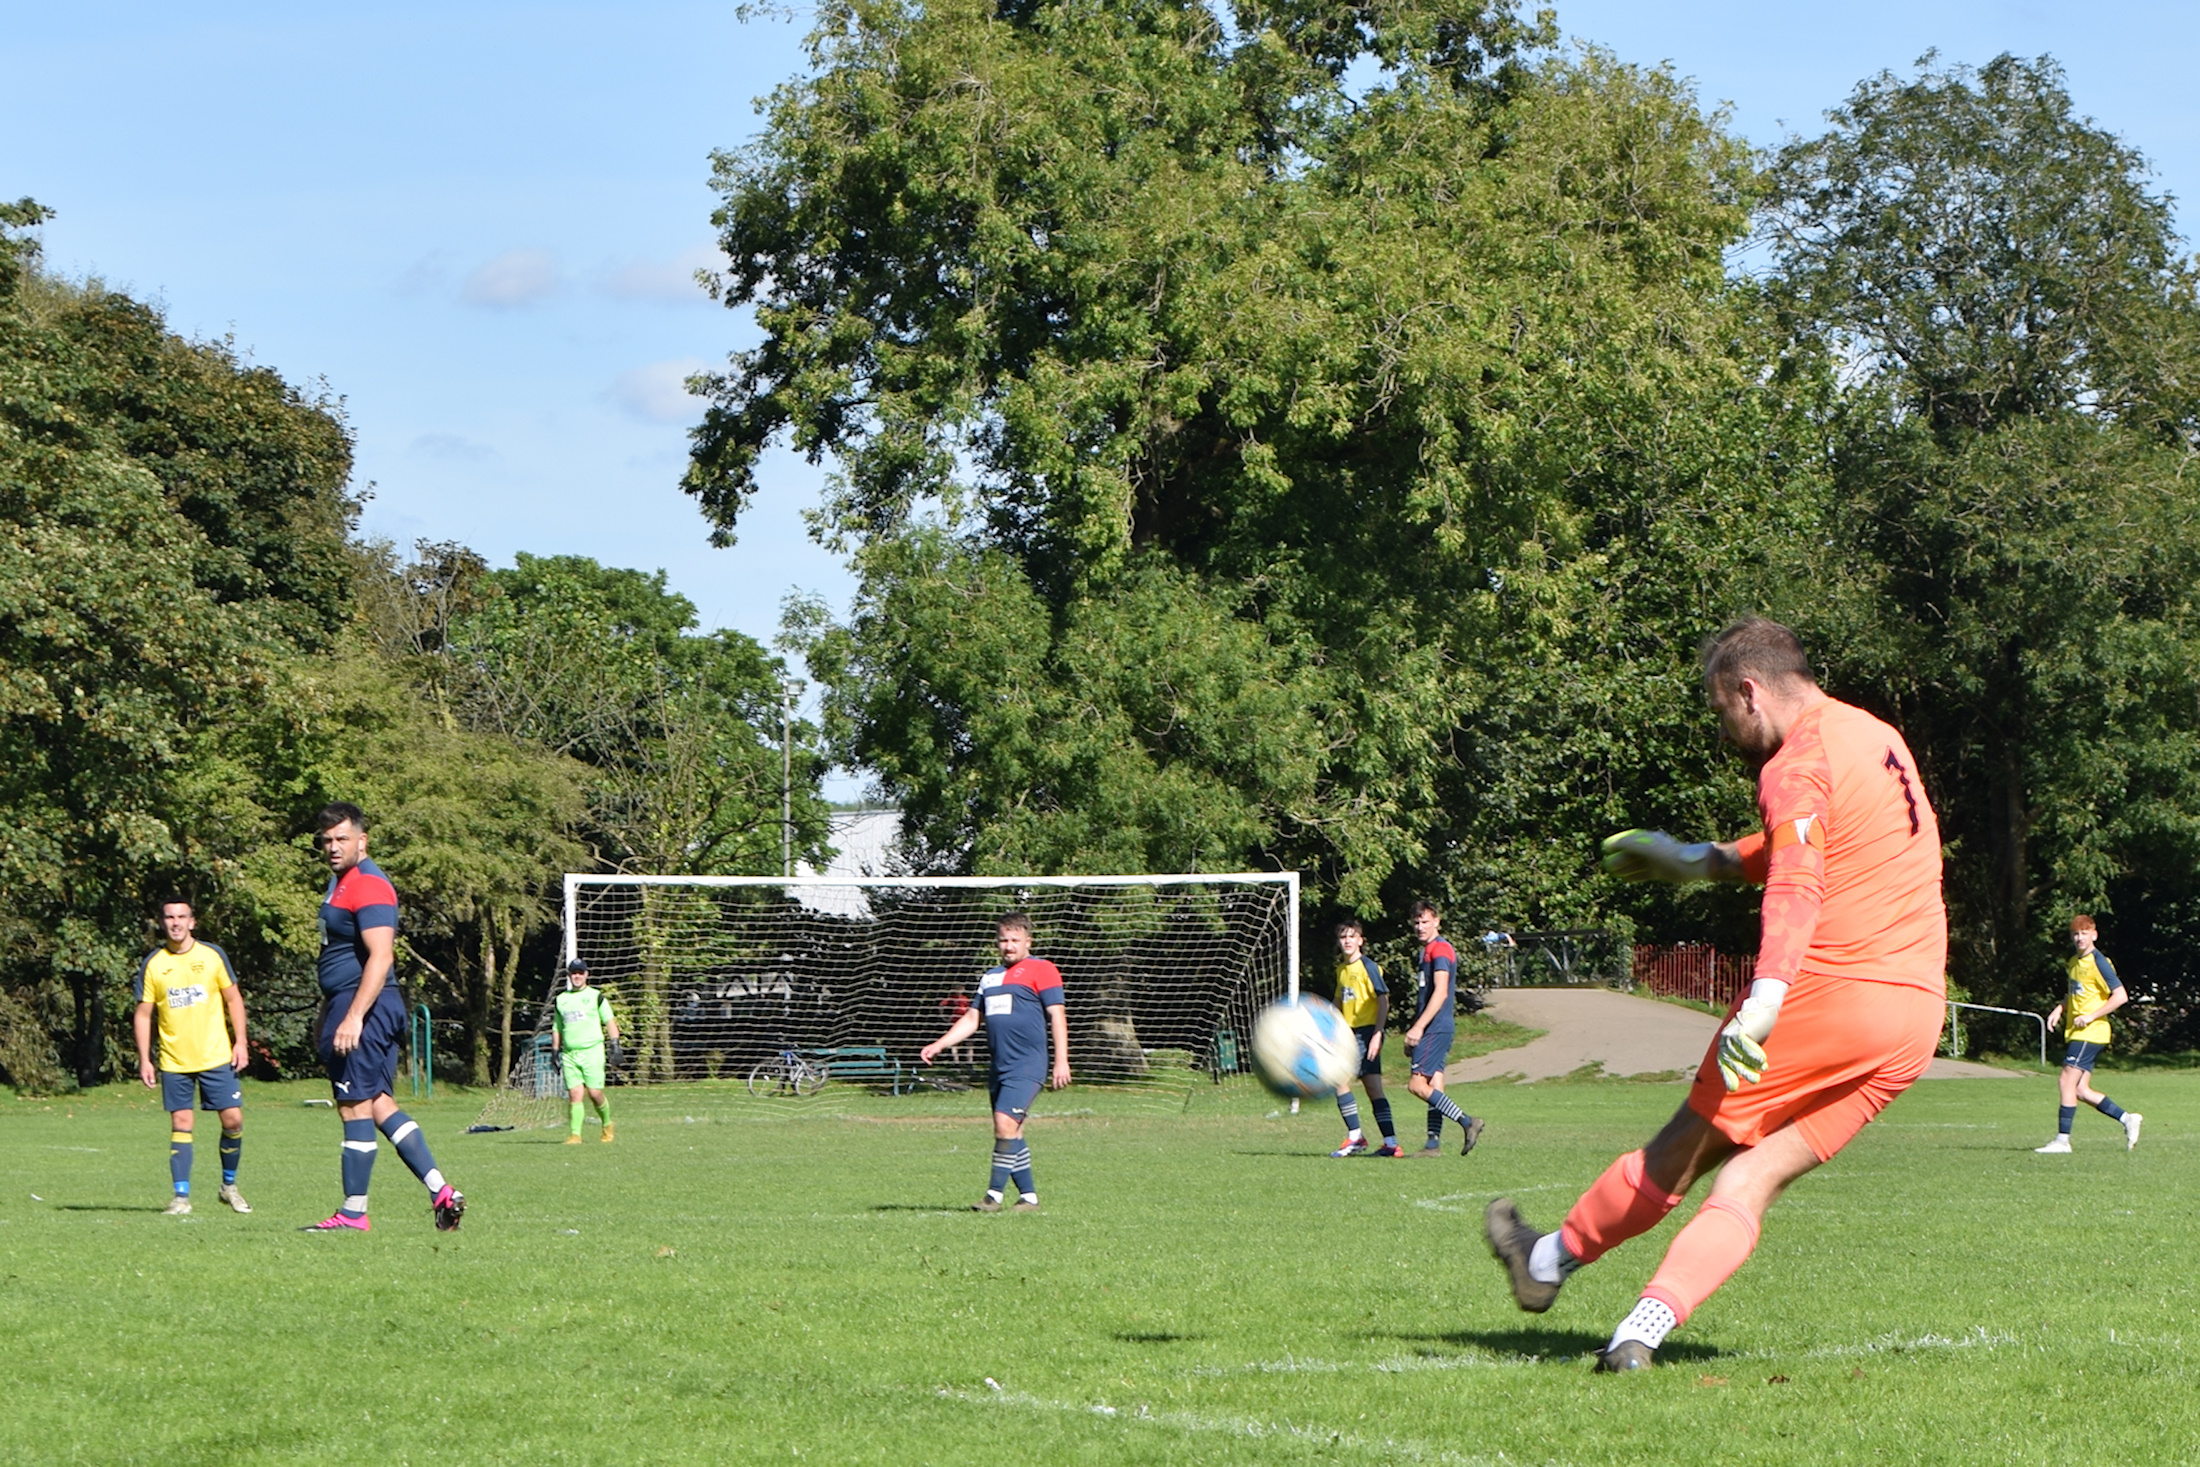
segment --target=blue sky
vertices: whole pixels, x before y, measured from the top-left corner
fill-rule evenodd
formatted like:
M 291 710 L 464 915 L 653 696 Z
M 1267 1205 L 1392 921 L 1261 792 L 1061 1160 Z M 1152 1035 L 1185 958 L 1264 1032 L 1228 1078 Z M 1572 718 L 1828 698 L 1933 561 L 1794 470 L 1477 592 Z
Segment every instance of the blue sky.
M 753 99 L 800 68 L 799 30 L 786 23 L 739 24 L 731 4 L 378 4 L 366 7 L 9 2 L 6 89 L 0 89 L 0 197 L 32 195 L 60 212 L 45 233 L 48 264 L 159 300 L 178 331 L 233 340 L 250 358 L 342 397 L 358 442 L 358 479 L 374 484 L 363 525 L 394 540 L 458 539 L 505 563 L 515 551 L 589 554 L 611 564 L 663 569 L 712 624 L 771 639 L 783 595 L 797 587 L 844 599 L 848 576 L 804 535 L 799 511 L 815 501 L 819 471 L 781 454 L 735 548 L 717 551 L 677 482 L 694 405 L 678 392 L 679 377 L 751 339 L 745 318 L 708 303 L 687 281 L 711 245 L 708 154 L 754 134 Z M 1583 0 L 1558 7 L 1562 27 L 1641 63 L 1669 61 L 1758 144 L 1807 131 L 1864 76 L 1938 48 L 1944 59 L 1980 62 L 2005 49 L 2060 58 L 2079 106 L 2153 159 L 2160 187 L 2187 197 L 2200 182 L 2200 120 L 2185 73 L 2200 50 L 2200 5 L 1858 2 L 1843 6 Z

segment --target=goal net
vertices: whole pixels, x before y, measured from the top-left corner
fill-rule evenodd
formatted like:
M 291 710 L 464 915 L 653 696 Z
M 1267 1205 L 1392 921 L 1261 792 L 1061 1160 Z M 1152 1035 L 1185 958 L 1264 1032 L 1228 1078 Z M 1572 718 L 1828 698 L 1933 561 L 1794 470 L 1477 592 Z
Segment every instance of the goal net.
M 508 1074 L 495 1090 L 468 1132 L 538 1128 L 563 1123 L 568 1117 L 567 1091 L 563 1083 L 562 1068 L 551 1041 L 549 1026 L 555 994 L 566 986 L 561 974 L 538 1007 L 539 1017 L 533 1032 L 521 1039 Z
M 757 1077 L 759 1092 L 799 1097 L 825 1085 L 860 1083 L 887 1094 L 984 1084 L 987 1062 L 984 1031 L 926 1068 L 916 1054 L 976 998 L 980 976 L 998 963 L 994 929 L 1000 915 L 1019 908 L 1032 916 L 1034 955 L 1052 960 L 1063 972 L 1071 1057 L 1077 1083 L 1171 1087 L 1227 1083 L 1249 1073 L 1251 1024 L 1261 1006 L 1298 988 L 1297 874 L 994 878 L 809 878 L 566 876 L 565 953 L 588 961 L 592 983 L 612 993 L 626 1043 L 622 1080 L 637 1083 Z M 532 1049 L 515 1066 L 504 1112 L 519 1117 L 524 1092 L 542 1088 Z M 505 1124 L 544 1123 L 499 1115 Z

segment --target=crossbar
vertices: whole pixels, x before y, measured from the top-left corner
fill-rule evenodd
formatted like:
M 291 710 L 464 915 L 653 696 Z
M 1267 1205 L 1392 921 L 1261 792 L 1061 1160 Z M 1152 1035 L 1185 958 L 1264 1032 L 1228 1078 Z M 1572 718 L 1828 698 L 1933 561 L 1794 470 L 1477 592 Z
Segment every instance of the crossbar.
M 1298 872 L 1247 872 L 1039 876 L 916 876 L 888 877 L 812 876 L 683 876 L 565 873 L 565 885 L 634 886 L 660 885 L 699 886 L 978 888 L 1046 886 L 1135 886 L 1268 883 L 1298 885 Z

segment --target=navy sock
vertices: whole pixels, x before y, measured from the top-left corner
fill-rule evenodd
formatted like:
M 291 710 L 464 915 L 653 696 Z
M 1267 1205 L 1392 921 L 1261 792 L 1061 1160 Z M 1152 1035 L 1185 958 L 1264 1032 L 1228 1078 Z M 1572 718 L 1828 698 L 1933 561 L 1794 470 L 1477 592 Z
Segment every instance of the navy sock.
M 171 1175 L 174 1193 L 179 1197 L 189 1197 L 193 1149 L 192 1132 L 171 1130 Z
M 1386 1095 L 1373 1100 L 1372 1105 L 1378 1128 L 1385 1144 L 1395 1144 L 1396 1132 L 1391 1107 Z
M 444 1184 L 444 1180 L 417 1125 L 404 1111 L 393 1112 L 381 1122 L 381 1128 L 407 1166 L 427 1187 L 431 1193 L 438 1192 Z
M 1427 1104 L 1427 1127 L 1428 1145 L 1433 1146 L 1440 1144 L 1444 1117 L 1443 1111 L 1438 1108 L 1434 1095 L 1441 1092 L 1434 1092 Z
M 1432 1091 L 1428 1101 L 1432 1114 L 1437 1113 L 1463 1126 L 1471 1118 L 1440 1089 Z M 1440 1128 L 1432 1118 L 1431 1127 L 1431 1134 L 1439 1134 Z
M 2120 1121 L 2125 1113 L 2123 1109 L 2104 1094 L 2101 1099 L 2094 1103 L 2095 1108 L 2102 1114 L 2113 1121 Z
M 370 1118 L 343 1121 L 344 1139 L 342 1145 L 342 1183 L 346 1201 L 342 1211 L 351 1215 L 363 1215 L 378 1147 L 375 1137 L 375 1126 Z
M 2058 1134 L 2068 1136 L 2072 1130 L 2075 1114 L 2075 1106 L 2060 1106 L 2058 1112 Z
M 1348 1092 L 1337 1096 L 1337 1103 L 1341 1116 L 1349 1131 L 1356 1135 L 1362 1132 L 1361 1118 L 1355 1097 Z
M 1004 1194 L 1010 1180 L 1012 1151 L 1016 1143 L 1004 1140 L 996 1139 L 993 1147 L 991 1172 L 988 1185 L 988 1194 L 996 1196 Z
M 1033 1196 L 1036 1192 L 1032 1171 L 1029 1144 L 1020 1138 L 1009 1143 L 1012 1149 L 1007 1158 L 1009 1164 L 1011 1179 L 1022 1196 Z
M 223 1184 L 234 1185 L 241 1156 L 242 1139 L 241 1132 L 226 1131 L 222 1133 L 218 1148 Z

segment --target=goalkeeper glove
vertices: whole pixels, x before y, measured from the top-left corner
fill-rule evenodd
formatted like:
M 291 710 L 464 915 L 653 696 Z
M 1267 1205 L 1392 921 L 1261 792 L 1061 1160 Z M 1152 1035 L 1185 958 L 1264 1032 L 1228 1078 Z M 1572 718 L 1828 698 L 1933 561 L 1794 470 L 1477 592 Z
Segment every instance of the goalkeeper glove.
M 1710 863 L 1713 844 L 1709 842 L 1682 844 L 1663 831 L 1627 830 L 1604 839 L 1602 868 L 1622 881 L 1659 880 L 1676 883 L 1711 879 Z
M 1734 1093 L 1743 1082 L 1759 1082 L 1768 1063 L 1763 1045 L 1775 1024 L 1789 984 L 1772 978 L 1753 981 L 1749 997 L 1719 1033 L 1715 1059 L 1727 1092 Z

